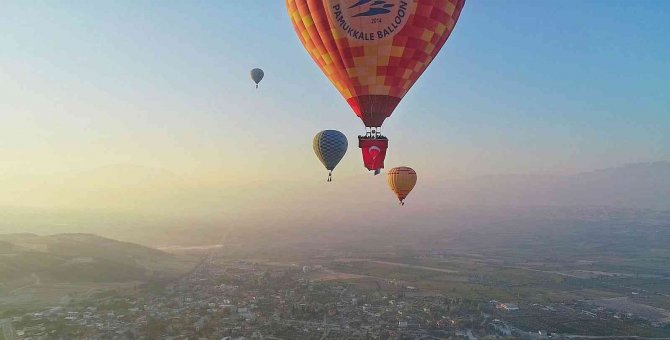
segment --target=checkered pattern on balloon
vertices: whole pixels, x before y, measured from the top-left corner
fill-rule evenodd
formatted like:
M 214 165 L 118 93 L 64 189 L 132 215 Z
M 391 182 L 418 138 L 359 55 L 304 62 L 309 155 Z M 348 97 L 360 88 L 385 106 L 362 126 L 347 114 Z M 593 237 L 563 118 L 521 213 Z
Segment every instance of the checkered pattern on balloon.
M 429 65 L 449 37 L 461 13 L 465 0 L 286 0 L 289 15 L 299 39 L 312 58 L 345 99 L 355 113 L 363 122 L 366 128 L 366 134 L 358 138 L 366 168 L 377 172 L 384 167 L 384 160 L 388 146 L 388 139 L 380 133 L 384 120 L 390 116 L 404 96 Z

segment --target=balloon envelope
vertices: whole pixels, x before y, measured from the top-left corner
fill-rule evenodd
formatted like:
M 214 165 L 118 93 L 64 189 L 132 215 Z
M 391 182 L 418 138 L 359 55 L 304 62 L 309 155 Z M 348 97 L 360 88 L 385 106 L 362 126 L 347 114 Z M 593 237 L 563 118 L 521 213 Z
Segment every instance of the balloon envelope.
M 346 136 L 340 132 L 335 130 L 325 130 L 316 134 L 313 140 L 313 148 L 317 157 L 323 164 L 327 170 L 332 171 L 336 167 L 347 151 L 348 143 Z
M 400 101 L 432 61 L 449 37 L 461 13 L 465 0 L 386 0 L 382 1 L 360 0 L 285 0 L 288 12 L 298 37 L 314 61 L 347 101 L 357 116 L 369 127 L 380 127 L 385 119 L 389 117 Z
M 264 76 L 264 72 L 263 70 L 258 68 L 253 68 L 250 73 L 252 80 L 258 85 L 263 78 Z
M 413 169 L 409 167 L 402 166 L 400 167 L 396 167 L 390 170 L 387 174 L 387 182 L 392 191 L 396 194 L 400 202 L 403 203 L 404 200 L 414 187 L 416 183 L 417 179 L 417 174 Z

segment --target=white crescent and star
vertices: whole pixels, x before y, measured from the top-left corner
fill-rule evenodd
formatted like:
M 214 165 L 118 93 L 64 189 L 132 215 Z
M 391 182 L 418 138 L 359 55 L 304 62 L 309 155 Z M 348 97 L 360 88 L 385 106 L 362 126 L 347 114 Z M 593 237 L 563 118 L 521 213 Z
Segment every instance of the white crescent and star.
M 369 153 L 372 154 L 373 154 L 373 151 L 376 151 L 378 155 L 381 151 L 382 150 L 378 147 L 376 146 L 372 146 L 368 148 Z M 376 155 L 373 155 L 373 157 L 376 157 Z

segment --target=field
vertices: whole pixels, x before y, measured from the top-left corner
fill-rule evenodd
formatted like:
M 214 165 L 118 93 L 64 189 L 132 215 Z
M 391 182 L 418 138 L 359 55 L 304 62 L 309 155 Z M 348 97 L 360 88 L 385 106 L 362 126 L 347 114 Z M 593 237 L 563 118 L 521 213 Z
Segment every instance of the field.
M 118 282 L 106 283 L 94 282 L 74 284 L 62 283 L 47 283 L 36 285 L 31 285 L 24 287 L 20 287 L 0 296 L 0 306 L 6 311 L 14 309 L 28 310 L 28 311 L 48 306 L 64 305 L 76 300 L 88 298 L 97 293 L 110 290 L 133 291 L 133 289 L 143 283 L 138 281 L 136 282 Z

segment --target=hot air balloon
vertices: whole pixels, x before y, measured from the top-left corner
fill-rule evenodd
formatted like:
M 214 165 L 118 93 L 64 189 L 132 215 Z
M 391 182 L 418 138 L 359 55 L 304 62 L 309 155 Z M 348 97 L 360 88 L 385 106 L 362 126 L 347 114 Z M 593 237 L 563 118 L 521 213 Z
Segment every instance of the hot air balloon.
M 348 146 L 348 142 L 346 136 L 340 132 L 335 130 L 325 130 L 316 134 L 313 140 L 313 148 L 316 155 L 329 172 L 328 178 L 328 182 L 332 182 L 332 172 L 345 154 Z
M 365 167 L 378 173 L 384 166 L 384 160 L 388 146 L 388 139 L 381 135 L 381 127 L 385 119 L 390 116 L 401 100 L 439 52 L 454 28 L 466 0 L 286 0 L 288 13 L 298 37 L 312 58 L 345 99 L 366 127 L 366 134 L 358 137 Z
M 416 173 L 413 169 L 409 167 L 402 166 L 400 167 L 396 167 L 390 170 L 387 174 L 387 182 L 392 191 L 396 194 L 399 200 L 401 205 L 404 205 L 404 200 L 415 186 L 417 179 Z
M 251 78 L 255 83 L 256 84 L 256 88 L 258 88 L 258 85 L 263 78 L 264 76 L 264 72 L 262 69 L 258 68 L 255 68 L 250 71 Z

